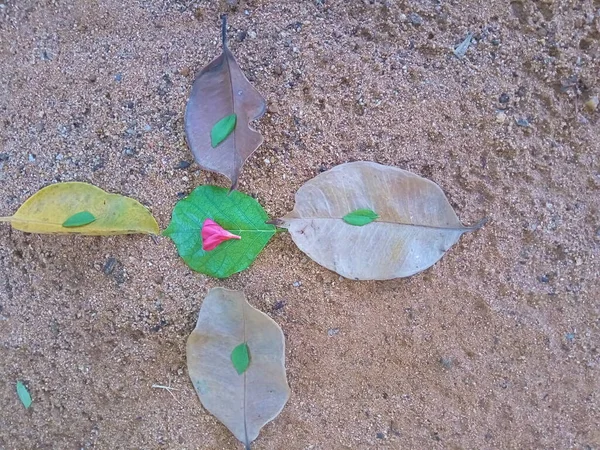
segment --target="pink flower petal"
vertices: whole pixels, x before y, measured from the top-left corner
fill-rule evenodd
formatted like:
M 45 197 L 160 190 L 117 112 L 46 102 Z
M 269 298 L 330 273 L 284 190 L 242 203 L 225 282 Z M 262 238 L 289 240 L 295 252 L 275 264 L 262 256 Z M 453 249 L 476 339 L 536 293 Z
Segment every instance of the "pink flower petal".
M 217 223 L 210 219 L 206 219 L 203 224 L 201 232 L 202 240 L 202 247 L 204 251 L 210 251 L 214 249 L 224 241 L 232 239 L 241 239 L 241 236 L 235 235 L 224 229 Z

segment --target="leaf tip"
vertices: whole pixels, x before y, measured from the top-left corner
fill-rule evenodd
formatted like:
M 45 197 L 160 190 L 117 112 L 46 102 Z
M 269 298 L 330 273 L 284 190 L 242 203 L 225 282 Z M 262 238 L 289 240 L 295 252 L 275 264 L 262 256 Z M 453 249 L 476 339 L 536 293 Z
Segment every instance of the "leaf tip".
M 490 219 L 487 217 L 484 218 L 479 221 L 479 222 L 474 225 L 470 227 L 468 227 L 468 231 L 474 231 L 478 230 L 484 226 Z

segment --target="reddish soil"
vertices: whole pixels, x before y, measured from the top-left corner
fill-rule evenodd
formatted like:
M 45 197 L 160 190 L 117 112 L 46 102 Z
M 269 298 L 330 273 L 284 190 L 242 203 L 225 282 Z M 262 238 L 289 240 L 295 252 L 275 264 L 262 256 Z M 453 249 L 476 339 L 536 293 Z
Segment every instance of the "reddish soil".
M 183 115 L 194 74 L 219 53 L 219 13 L 229 12 L 231 48 L 248 77 L 269 102 L 269 112 L 256 124 L 266 140 L 243 169 L 239 190 L 256 196 L 273 218 L 291 210 L 297 188 L 323 170 L 348 161 L 370 160 L 411 170 L 440 184 L 465 225 L 489 216 L 486 227 L 463 237 L 437 265 L 411 278 L 384 282 L 348 281 L 308 260 L 285 233 L 276 235 L 250 269 L 221 282 L 188 270 L 169 239 L 142 236 L 98 237 L 28 235 L 0 225 L 0 449 L 230 449 L 242 447 L 220 423 L 202 408 L 186 373 L 185 344 L 206 293 L 213 285 L 244 290 L 251 304 L 272 316 L 284 330 L 291 398 L 280 416 L 262 430 L 254 449 L 600 449 L 600 113 L 583 105 L 600 91 L 600 1 L 570 1 L 288 0 L 190 1 L 0 0 L 0 215 L 11 215 L 28 196 L 52 182 L 78 180 L 133 197 L 149 207 L 164 230 L 177 199 L 202 183 L 228 184 L 225 178 L 199 170 L 197 164 L 178 170 L 179 161 L 193 161 L 184 141 Z M 16 380 L 25 381 L 34 403 L 25 411 L 15 393 Z M 475 38 L 462 59 L 452 51 L 472 31 Z M 172 394 L 152 384 L 172 385 Z

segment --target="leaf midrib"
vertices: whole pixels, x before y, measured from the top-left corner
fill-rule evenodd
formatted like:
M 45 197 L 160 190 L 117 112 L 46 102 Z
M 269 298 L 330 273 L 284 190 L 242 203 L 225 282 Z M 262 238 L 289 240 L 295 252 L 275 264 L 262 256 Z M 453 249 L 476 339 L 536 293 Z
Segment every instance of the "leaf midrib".
M 382 223 L 383 224 L 388 224 L 411 227 L 433 229 L 441 230 L 458 231 L 468 231 L 476 229 L 476 227 L 446 227 L 427 225 L 408 223 L 397 222 L 381 220 L 377 219 L 369 224 L 363 225 L 363 227 L 372 224 Z M 289 219 L 290 221 L 297 220 L 338 220 L 343 222 L 343 218 L 331 217 L 298 217 Z

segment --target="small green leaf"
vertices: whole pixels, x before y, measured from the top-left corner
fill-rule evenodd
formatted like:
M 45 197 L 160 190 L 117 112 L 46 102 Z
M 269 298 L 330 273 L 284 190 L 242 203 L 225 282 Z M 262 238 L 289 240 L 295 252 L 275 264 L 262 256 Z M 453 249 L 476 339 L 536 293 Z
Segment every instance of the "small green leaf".
M 27 410 L 31 405 L 32 401 L 30 394 L 28 390 L 22 381 L 17 381 L 16 386 L 17 395 L 24 406 Z
M 82 211 L 71 216 L 63 222 L 62 226 L 68 228 L 74 227 L 78 227 L 90 224 L 96 220 L 96 218 L 93 214 L 88 211 Z
M 343 219 L 348 224 L 356 226 L 362 226 L 371 223 L 379 217 L 376 213 L 369 209 L 358 209 L 344 216 Z
M 248 345 L 245 342 L 235 347 L 231 353 L 231 360 L 234 367 L 239 375 L 243 374 L 247 369 L 250 363 L 250 357 Z
M 218 121 L 213 127 L 211 131 L 211 144 L 214 149 L 216 147 L 227 138 L 235 128 L 237 119 L 237 115 L 235 113 L 227 116 Z

